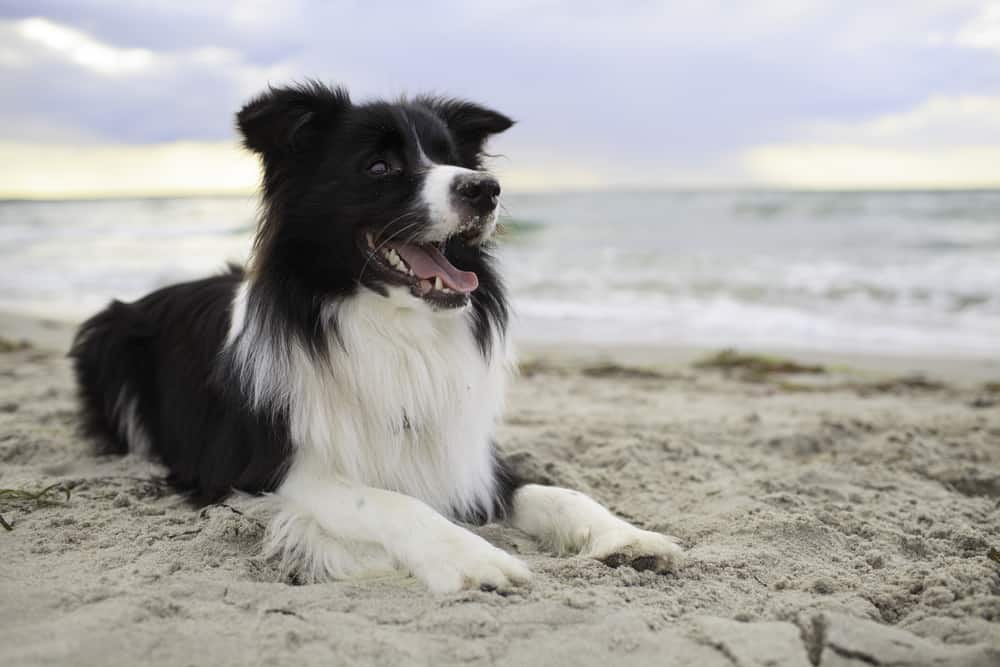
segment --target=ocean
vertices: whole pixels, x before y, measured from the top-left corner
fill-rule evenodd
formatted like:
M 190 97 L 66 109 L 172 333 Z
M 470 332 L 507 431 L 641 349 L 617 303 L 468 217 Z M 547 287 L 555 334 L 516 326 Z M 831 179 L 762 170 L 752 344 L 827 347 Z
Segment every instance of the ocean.
M 504 200 L 506 230 L 498 252 L 512 293 L 518 338 L 545 342 L 632 343 L 813 350 L 938 357 L 1000 357 L 1000 191 L 949 192 L 587 192 L 507 195 Z M 248 196 L 80 201 L 0 201 L 0 309 L 56 319 L 82 319 L 113 298 L 131 300 L 156 287 L 217 272 L 230 260 L 243 261 L 249 252 L 258 203 Z

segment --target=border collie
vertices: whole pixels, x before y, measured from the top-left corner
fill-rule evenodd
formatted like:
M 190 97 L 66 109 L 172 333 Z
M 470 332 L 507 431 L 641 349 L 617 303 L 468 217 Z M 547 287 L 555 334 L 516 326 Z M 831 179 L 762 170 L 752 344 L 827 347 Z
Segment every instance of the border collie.
M 143 453 L 165 465 L 173 484 L 204 504 L 236 491 L 267 495 L 278 504 L 265 536 L 265 550 L 307 581 L 409 572 L 437 593 L 467 588 L 502 589 L 530 579 L 526 565 L 460 525 L 504 521 L 541 541 L 548 549 L 661 572 L 677 565 L 682 552 L 671 538 L 631 526 L 582 493 L 518 480 L 499 456 L 494 437 L 513 360 L 507 333 L 508 302 L 491 253 L 501 186 L 482 164 L 486 139 L 513 125 L 507 116 L 469 102 L 433 97 L 353 104 L 345 90 L 312 83 L 270 89 L 248 103 L 236 116 L 246 147 L 259 155 L 263 168 L 263 207 L 248 268 L 159 290 L 133 303 L 114 302 L 82 325 L 72 347 L 86 430 L 104 444 L 104 453 Z

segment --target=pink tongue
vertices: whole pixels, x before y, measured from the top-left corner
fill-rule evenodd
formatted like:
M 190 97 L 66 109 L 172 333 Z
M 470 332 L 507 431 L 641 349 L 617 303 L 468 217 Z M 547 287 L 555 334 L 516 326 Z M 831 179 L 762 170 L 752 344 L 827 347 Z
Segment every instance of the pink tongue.
M 478 288 L 478 277 L 474 272 L 462 271 L 453 266 L 441 252 L 434 246 L 426 245 L 402 244 L 398 245 L 390 243 L 390 247 L 394 248 L 410 268 L 419 278 L 432 280 L 436 277 L 440 277 L 443 285 L 461 293 L 470 293 Z

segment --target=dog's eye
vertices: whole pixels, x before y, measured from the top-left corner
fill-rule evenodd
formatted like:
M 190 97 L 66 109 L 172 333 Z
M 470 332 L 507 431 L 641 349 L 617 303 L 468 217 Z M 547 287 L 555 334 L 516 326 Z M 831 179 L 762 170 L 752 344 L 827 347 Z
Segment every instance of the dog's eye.
M 389 166 L 386 161 L 379 160 L 368 166 L 368 171 L 371 175 L 378 176 L 386 176 L 389 172 Z

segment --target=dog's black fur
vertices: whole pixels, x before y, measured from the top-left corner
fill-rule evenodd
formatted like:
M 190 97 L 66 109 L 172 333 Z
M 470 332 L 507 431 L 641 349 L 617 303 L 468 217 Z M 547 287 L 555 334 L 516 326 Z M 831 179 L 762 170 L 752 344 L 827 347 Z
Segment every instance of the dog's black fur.
M 223 275 L 163 288 L 133 303 L 114 302 L 82 325 L 71 348 L 88 433 L 102 441 L 103 452 L 121 454 L 146 446 L 169 469 L 171 481 L 199 502 L 213 502 L 237 489 L 253 493 L 273 490 L 280 484 L 292 451 L 286 413 L 277 407 L 251 404 L 226 348 L 233 299 L 242 280 L 252 278 L 254 286 L 248 306 L 264 322 L 265 334 L 279 341 L 301 341 L 320 362 L 332 332 L 323 309 L 354 294 L 363 285 L 384 292 L 386 280 L 358 241 L 368 229 L 381 238 L 417 233 L 427 222 L 411 212 L 420 181 L 415 165 L 421 149 L 433 162 L 479 170 L 485 139 L 512 126 L 507 116 L 470 103 L 431 97 L 354 105 L 344 90 L 313 84 L 269 90 L 246 105 L 236 117 L 247 148 L 259 154 L 264 166 L 262 215 L 248 272 L 235 266 Z M 489 355 L 494 333 L 507 326 L 508 308 L 504 289 L 491 260 L 488 243 L 470 245 L 453 236 L 443 252 L 455 267 L 477 273 L 480 287 L 470 295 L 475 335 L 483 355 Z M 497 506 L 469 519 L 501 514 L 518 482 L 498 461 Z M 390 165 L 389 175 L 373 176 L 368 166 L 381 159 Z

